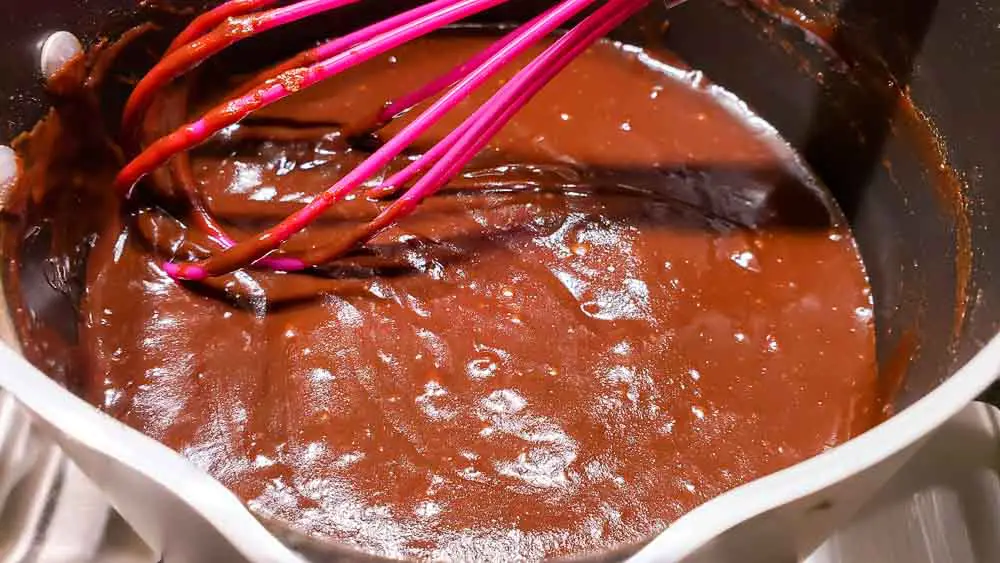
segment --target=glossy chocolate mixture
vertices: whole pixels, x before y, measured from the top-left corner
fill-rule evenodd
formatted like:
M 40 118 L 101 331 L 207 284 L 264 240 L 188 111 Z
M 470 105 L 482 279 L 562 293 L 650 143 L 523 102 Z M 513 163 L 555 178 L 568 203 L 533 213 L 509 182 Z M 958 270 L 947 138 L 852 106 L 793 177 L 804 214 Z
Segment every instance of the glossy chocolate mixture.
M 195 258 L 214 250 L 169 194 L 186 170 L 178 163 L 140 188 L 159 204 L 122 212 L 113 205 L 50 205 L 21 245 L 22 261 L 39 260 L 37 248 L 60 249 L 53 225 L 83 218 L 99 228 L 75 241 L 76 256 L 86 256 L 86 282 L 79 287 L 78 361 L 87 366 L 81 391 L 103 410 L 175 448 L 235 491 L 259 514 L 284 521 L 298 529 L 387 556 L 467 560 L 529 559 L 594 552 L 642 540 L 712 496 L 813 455 L 871 426 L 877 415 L 873 322 L 868 283 L 852 238 L 833 205 L 772 130 L 737 100 L 667 56 L 606 42 L 588 52 L 536 98 L 451 187 L 425 204 L 416 215 L 320 274 L 284 275 L 245 270 L 209 286 L 182 286 L 170 280 L 158 265 L 170 257 Z M 423 40 L 259 114 L 193 153 L 190 170 L 209 210 L 238 233 L 248 233 L 299 207 L 365 157 L 364 143 L 346 144 L 338 131 L 486 45 L 483 37 L 456 34 Z M 26 163 L 21 190 L 106 190 L 118 158 L 113 149 L 71 136 L 73 120 L 58 113 L 20 145 Z M 175 126 L 196 107 L 218 98 L 217 73 L 210 70 L 163 93 L 145 126 L 148 138 Z M 372 215 L 384 204 L 359 197 L 342 205 L 290 245 L 291 250 L 317 246 Z M 30 356 L 44 358 L 44 338 L 31 338 L 32 317 L 22 306 L 22 332 Z M 33 270 L 24 265 L 13 269 L 15 300 Z M 412 149 L 414 156 L 456 122 L 454 118 Z M 52 259 L 72 270 L 69 251 Z

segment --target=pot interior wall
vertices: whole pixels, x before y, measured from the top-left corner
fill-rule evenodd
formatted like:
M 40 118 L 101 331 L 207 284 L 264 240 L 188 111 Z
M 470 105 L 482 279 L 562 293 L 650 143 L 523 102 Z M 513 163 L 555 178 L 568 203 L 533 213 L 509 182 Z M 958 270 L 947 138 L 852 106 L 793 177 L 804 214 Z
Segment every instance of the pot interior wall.
M 794 145 L 835 196 L 851 222 L 873 283 L 879 351 L 886 391 L 891 394 L 905 375 L 895 399 L 897 409 L 911 404 L 939 384 L 997 332 L 1000 293 L 990 277 L 1000 261 L 996 241 L 988 236 L 988 219 L 996 210 L 998 194 L 987 187 L 1000 175 L 996 159 L 991 159 L 1000 115 L 988 101 L 1000 82 L 1000 67 L 994 62 L 999 50 L 989 39 L 1000 21 L 1000 12 L 977 1 L 879 0 L 791 1 L 784 2 L 814 19 L 839 57 L 832 60 L 800 30 L 775 24 L 777 19 L 753 10 L 727 10 L 708 2 L 691 2 L 672 13 L 668 43 L 696 67 L 743 98 Z M 823 30 L 822 22 L 837 21 L 837 25 Z M 901 93 L 908 92 L 912 106 Z
M 800 31 L 749 4 L 693 0 L 669 13 L 670 25 L 664 33 L 660 24 L 668 18 L 659 2 L 618 35 L 629 42 L 667 45 L 712 80 L 738 95 L 794 145 L 835 195 L 854 228 L 872 280 L 886 392 L 892 392 L 904 371 L 906 377 L 895 404 L 904 407 L 929 391 L 986 342 L 1000 326 L 1000 288 L 989 280 L 1000 264 L 1000 241 L 989 236 L 989 218 L 1000 210 L 1000 192 L 987 188 L 1000 174 L 1000 161 L 992 153 L 1000 126 L 1000 113 L 988 101 L 1000 84 L 1000 46 L 990 42 L 1000 19 L 1000 12 L 975 0 L 845 0 L 841 2 L 803 2 L 802 11 L 818 18 L 839 18 L 840 23 L 827 39 L 841 57 L 832 57 Z M 0 61 L 0 100 L 8 100 L 0 124 L 0 142 L 6 142 L 38 120 L 47 104 L 36 75 L 38 45 L 48 32 L 66 28 L 91 41 L 112 22 L 136 17 L 125 9 L 136 4 L 130 0 L 40 0 L 9 5 L 0 16 L 0 42 L 8 55 Z M 72 324 L 74 310 L 66 295 L 50 287 L 41 271 L 26 300 L 39 309 L 59 311 L 49 322 Z M 936 135 L 919 119 L 911 119 L 899 94 L 905 88 L 933 122 Z M 339 17 L 314 21 L 306 33 L 327 33 L 350 18 Z M 491 17 L 507 21 L 525 12 L 526 2 L 515 2 Z M 965 184 L 962 195 L 940 170 L 945 157 Z M 376 9 L 388 11 L 410 2 L 379 2 Z M 19 236 L 8 217 L 4 236 Z M 229 54 L 236 65 L 241 50 Z M 372 18 L 370 2 L 363 13 Z

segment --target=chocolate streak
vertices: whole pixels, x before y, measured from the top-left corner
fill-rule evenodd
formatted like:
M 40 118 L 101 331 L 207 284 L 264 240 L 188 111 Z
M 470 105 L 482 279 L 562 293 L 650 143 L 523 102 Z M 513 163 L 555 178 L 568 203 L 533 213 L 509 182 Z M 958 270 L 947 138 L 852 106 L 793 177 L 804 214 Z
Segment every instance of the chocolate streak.
M 216 249 L 208 236 L 187 224 L 198 221 L 166 170 L 139 187 L 154 204 L 121 210 L 105 195 L 102 206 L 65 206 L 68 175 L 82 194 L 106 193 L 120 160 L 107 148 L 78 135 L 79 120 L 58 112 L 19 145 L 27 166 L 20 190 L 47 195 L 22 202 L 29 230 L 16 249 L 15 280 L 47 260 L 87 260 L 78 321 L 82 392 L 95 405 L 179 451 L 235 491 L 254 511 L 314 534 L 387 556 L 463 560 L 503 560 L 587 553 L 642 540 L 699 504 L 738 485 L 808 458 L 870 427 L 879 416 L 870 293 L 854 241 L 835 206 L 771 129 L 729 94 L 687 72 L 668 56 L 604 42 L 581 57 L 516 118 L 458 180 L 363 250 L 311 275 L 242 271 L 211 286 L 182 286 L 169 279 L 158 265 L 166 258 L 197 259 Z M 483 33 L 444 35 L 413 44 L 262 112 L 193 152 L 189 168 L 206 210 L 241 238 L 304 204 L 360 161 L 367 151 L 343 142 L 340 129 L 449 68 L 487 43 Z M 182 102 L 190 96 L 196 110 L 219 98 L 218 72 L 207 69 L 200 84 L 182 82 L 159 96 L 144 127 L 148 139 L 195 113 Z M 385 203 L 360 197 L 337 207 L 290 244 L 289 251 L 306 251 L 336 238 L 374 215 Z M 411 159 L 459 122 L 455 114 L 412 149 Z M 64 225 L 79 238 L 63 244 L 41 244 Z M 28 313 L 20 322 L 25 343 L 38 342 Z M 456 113 L 464 114 L 484 99 L 484 91 Z M 46 352 L 28 345 L 36 362 Z M 84 161 L 97 169 L 76 174 Z

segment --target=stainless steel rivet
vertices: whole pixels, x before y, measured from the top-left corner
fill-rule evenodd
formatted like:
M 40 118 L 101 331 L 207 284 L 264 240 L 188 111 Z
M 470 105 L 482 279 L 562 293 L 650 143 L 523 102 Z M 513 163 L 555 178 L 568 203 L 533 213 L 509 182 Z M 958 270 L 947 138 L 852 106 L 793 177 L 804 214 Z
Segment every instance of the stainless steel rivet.
M 43 76 L 46 80 L 50 79 L 63 68 L 65 64 L 81 53 L 83 49 L 82 44 L 76 36 L 66 31 L 59 31 L 50 35 L 44 42 L 41 49 L 40 68 Z
M 8 199 L 8 195 L 16 184 L 19 169 L 17 156 L 14 150 L 8 146 L 0 145 L 0 208 L 4 207 Z

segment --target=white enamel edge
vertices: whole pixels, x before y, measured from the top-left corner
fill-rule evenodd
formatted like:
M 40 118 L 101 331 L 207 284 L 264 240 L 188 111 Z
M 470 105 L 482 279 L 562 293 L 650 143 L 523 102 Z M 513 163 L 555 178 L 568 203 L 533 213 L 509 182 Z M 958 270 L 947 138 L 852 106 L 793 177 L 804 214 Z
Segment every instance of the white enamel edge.
M 629 563 L 658 563 L 680 561 L 728 530 L 743 522 L 775 508 L 818 492 L 866 470 L 911 446 L 941 426 L 973 401 L 995 381 L 1000 373 L 1000 334 L 952 376 L 918 402 L 862 435 L 838 447 L 786 469 L 737 488 L 702 505 L 678 520 L 631 559 Z
M 0 343 L 0 385 L 48 424 L 64 435 L 57 437 L 63 442 L 69 440 L 101 453 L 172 491 L 192 509 L 204 517 L 242 554 L 250 561 L 266 561 L 272 563 L 303 563 L 301 559 L 266 530 L 228 489 L 172 450 L 102 413 L 67 391 L 36 369 L 6 345 Z

